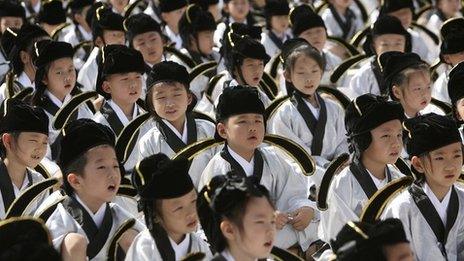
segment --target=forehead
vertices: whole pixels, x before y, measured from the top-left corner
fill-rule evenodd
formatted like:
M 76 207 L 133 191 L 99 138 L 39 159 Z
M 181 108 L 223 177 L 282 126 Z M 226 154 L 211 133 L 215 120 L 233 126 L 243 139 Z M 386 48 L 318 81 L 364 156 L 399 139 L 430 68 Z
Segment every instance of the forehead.
M 400 120 L 396 119 L 385 122 L 372 130 L 372 132 L 382 132 L 389 131 L 402 130 L 402 126 Z
M 113 147 L 109 145 L 99 145 L 88 150 L 86 153 L 88 161 L 92 161 L 111 160 L 116 159 L 116 155 L 114 147 Z
M 245 119 L 249 119 L 262 118 L 263 116 L 263 115 L 255 113 L 242 113 L 244 114 L 239 114 L 229 117 L 229 120 L 233 121 L 238 120 Z
M 178 82 L 172 81 L 168 82 L 163 82 L 157 83 L 152 86 L 153 92 L 154 94 L 161 93 L 169 91 L 175 91 L 181 89 L 186 89 L 184 85 Z
M 157 37 L 160 36 L 159 32 L 155 31 L 152 31 L 148 32 L 136 35 L 136 36 L 133 37 L 134 41 L 143 40 L 147 38 Z
M 269 202 L 266 197 L 262 196 L 263 197 L 254 197 L 250 198 L 246 207 L 246 211 L 245 216 L 249 217 L 264 216 L 269 216 L 274 215 L 274 209 Z
M 65 67 L 69 67 L 74 65 L 73 64 L 72 58 L 68 57 L 64 57 L 56 60 L 51 63 L 51 68 Z
M 462 151 L 462 143 L 460 142 L 456 142 L 451 144 L 450 144 L 432 151 L 431 150 L 430 154 L 438 154 L 453 153 L 458 151 Z
M 405 40 L 405 36 L 398 34 L 384 34 L 376 36 L 375 40 L 380 41 L 394 41 Z
M 317 62 L 312 58 L 307 56 L 306 54 L 302 53 L 296 58 L 295 63 L 295 67 L 309 67 L 318 66 Z

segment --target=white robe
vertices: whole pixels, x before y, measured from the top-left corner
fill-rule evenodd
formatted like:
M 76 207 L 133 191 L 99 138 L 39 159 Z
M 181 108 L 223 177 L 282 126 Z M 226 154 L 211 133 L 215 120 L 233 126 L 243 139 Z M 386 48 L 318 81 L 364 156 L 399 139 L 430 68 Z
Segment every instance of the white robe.
M 351 172 L 349 165 L 338 174 L 339 175 L 334 176 L 328 191 L 327 201 L 328 209 L 324 211 L 321 211 L 321 218 L 319 230 L 320 239 L 326 242 L 330 242 L 330 239 L 334 239 L 343 226 L 349 221 L 358 221 L 363 209 L 368 201 L 368 197 L 352 172 Z M 404 176 L 396 168 L 390 165 L 387 165 L 391 175 L 392 180 Z M 368 179 L 372 179 L 369 175 Z
M 334 16 L 329 8 L 327 8 L 322 12 L 321 16 L 325 23 L 327 29 L 327 33 L 329 36 L 340 37 L 338 38 L 343 38 L 343 32 L 340 26 L 337 22 Z M 354 6 L 354 4 L 350 6 L 350 8 L 354 13 L 356 18 L 352 21 L 351 27 L 349 32 L 346 38 L 348 40 L 352 38 L 357 32 L 363 29 L 364 25 L 361 14 L 360 15 L 359 9 Z M 344 19 L 344 17 L 341 18 Z
M 303 175 L 296 165 L 289 160 L 279 151 L 273 147 L 269 146 L 258 147 L 263 160 L 263 169 L 260 184 L 266 187 L 269 191 L 272 202 L 274 202 L 276 209 L 282 212 L 291 212 L 304 206 L 310 207 L 315 209 L 315 203 L 309 200 L 308 178 Z M 315 210 L 315 217 L 304 231 L 295 231 L 292 226 L 288 224 L 281 230 L 277 232 L 275 245 L 282 248 L 286 249 L 297 243 L 305 250 L 309 247 L 309 245 L 317 239 L 318 215 Z M 218 153 L 210 161 L 202 173 L 199 188 L 203 187 L 215 176 L 224 175 L 231 170 L 231 164 L 227 161 Z
M 83 85 L 82 91 L 93 91 L 96 89 L 96 85 L 98 70 L 98 66 L 96 60 L 97 57 L 99 52 L 99 48 L 98 47 L 94 47 L 94 48 L 91 52 L 87 60 L 79 71 L 77 79 L 78 82 Z
M 163 260 L 158 250 L 155 242 L 148 229 L 146 229 L 137 235 L 127 253 L 125 260 L 128 261 L 140 261 L 159 260 Z M 191 247 L 191 253 L 201 252 L 206 254 L 206 260 L 208 260 L 213 256 L 210 250 L 207 242 L 206 242 L 194 233 L 190 233 Z M 181 260 L 182 257 L 176 257 L 176 260 Z
M 432 97 L 441 101 L 451 104 L 451 100 L 449 96 L 448 89 L 449 74 L 450 70 L 446 70 L 445 72 L 440 74 L 436 81 L 434 82 L 432 90 Z
M 281 50 L 271 38 L 269 34 L 269 32 L 263 32 L 261 35 L 261 43 L 265 48 L 266 52 L 270 57 L 274 57 L 276 55 L 280 54 Z M 285 35 L 283 39 L 282 38 L 282 42 L 283 44 L 286 40 L 290 39 L 290 36 L 285 33 Z
M 361 95 L 368 93 L 376 95 L 380 95 L 380 88 L 372 68 L 372 62 L 375 57 L 371 57 L 358 69 L 351 79 L 349 85 L 349 90 L 353 97 L 351 98 L 355 98 Z
M 419 33 L 410 28 L 406 29 L 411 36 L 412 46 L 412 52 L 417 54 L 425 61 L 429 63 L 433 63 L 433 62 L 436 58 L 434 53 L 427 47 L 426 42 L 421 36 Z
M 438 241 L 434 233 L 419 209 L 408 190 L 405 190 L 390 201 L 385 208 L 381 217 L 383 219 L 391 217 L 400 219 L 402 221 L 406 235 L 410 243 L 411 248 L 417 260 L 428 261 L 445 260 L 438 245 Z M 453 226 L 449 232 L 445 246 L 448 259 L 451 261 L 464 260 L 464 199 L 464 190 L 458 186 L 454 186 L 459 200 L 459 208 L 456 220 Z

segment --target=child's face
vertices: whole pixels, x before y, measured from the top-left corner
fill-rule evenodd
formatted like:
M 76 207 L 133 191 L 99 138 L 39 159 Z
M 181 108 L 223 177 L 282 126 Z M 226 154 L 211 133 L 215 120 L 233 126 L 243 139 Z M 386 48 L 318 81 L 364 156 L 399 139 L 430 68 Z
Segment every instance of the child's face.
M 169 235 L 183 235 L 189 233 L 195 232 L 197 228 L 198 224 L 198 217 L 196 208 L 197 194 L 195 190 L 193 190 L 188 193 L 180 197 L 172 199 L 165 199 L 161 200 L 160 208 L 160 212 L 162 224 L 164 228 L 165 228 Z
M 229 247 L 233 245 L 237 249 L 239 249 L 243 257 L 249 257 L 249 260 L 260 259 L 268 257 L 275 241 L 276 230 L 275 219 L 275 212 L 274 210 L 265 197 L 252 197 L 248 203 L 242 221 L 241 227 L 226 220 L 221 223 L 221 229 L 228 242 Z
M 460 11 L 461 7 L 461 1 L 459 0 L 442 0 L 438 1 L 438 7 L 447 17 L 451 17 L 453 16 Z
M 120 104 L 134 104 L 140 97 L 142 90 L 142 75 L 137 72 L 129 72 L 131 73 L 113 74 L 108 76 L 106 81 L 104 81 L 102 87 L 105 92 L 111 94 L 111 99 Z
M 103 35 L 104 43 L 107 45 L 112 45 L 116 44 L 123 45 L 125 44 L 125 36 L 124 31 L 112 30 L 105 30 L 103 31 Z
M 161 61 L 163 53 L 163 42 L 160 34 L 157 32 L 151 31 L 153 32 L 148 32 L 138 35 L 134 37 L 132 42 L 135 50 L 140 51 L 143 57 L 144 61 L 150 64 L 155 64 Z
M 403 243 L 398 243 L 393 245 L 383 246 L 383 249 L 384 255 L 387 261 L 414 261 L 414 255 L 412 251 L 409 243 L 405 242 Z
M 185 86 L 177 81 L 172 83 L 160 83 L 153 85 L 152 96 L 151 96 L 154 109 L 158 116 L 171 122 L 178 120 L 184 117 L 188 106 L 192 100 L 191 94 L 188 93 Z
M 227 140 L 228 144 L 232 149 L 238 153 L 247 153 L 254 151 L 263 141 L 265 130 L 263 115 L 259 114 L 251 113 L 246 113 L 248 114 L 243 114 L 232 116 L 223 123 L 218 123 L 218 132 L 221 137 Z
M 456 102 L 456 110 L 460 120 L 464 120 L 464 98 L 462 98 Z
M 240 68 L 244 82 L 244 83 L 241 84 L 247 84 L 254 87 L 258 86 L 264 72 L 264 63 L 262 60 L 250 58 L 245 58 L 240 66 Z M 235 77 L 240 81 L 241 81 L 240 77 Z M 236 76 L 238 75 L 236 72 Z
M 200 31 L 202 32 L 198 32 L 197 36 L 198 40 L 197 39 L 198 43 L 199 47 L 198 46 L 199 51 L 203 54 L 207 54 L 208 55 L 212 53 L 213 51 L 214 42 L 213 39 L 214 31 Z
M 289 26 L 289 21 L 288 16 L 284 15 L 279 15 L 281 16 L 272 16 L 271 19 L 271 25 L 272 29 L 279 33 L 285 33 Z
M 43 81 L 47 85 L 47 89 L 54 95 L 58 98 L 62 99 L 71 92 L 74 87 L 76 83 L 76 71 L 73 62 L 71 58 L 65 57 L 67 58 L 61 58 L 52 62 L 51 63 L 47 75 Z
M 375 37 L 375 38 L 373 42 L 375 51 L 378 56 L 379 56 L 383 53 L 393 51 L 403 52 L 405 51 L 406 41 L 405 37 L 403 35 L 395 34 L 386 34 Z
M 5 145 L 7 152 L 7 158 L 14 159 L 21 164 L 30 168 L 35 168 L 40 162 L 44 157 L 47 151 L 48 137 L 47 135 L 41 133 L 31 132 L 21 132 L 17 138 L 18 139 L 14 139 L 12 135 L 8 134 L 3 134 L 3 142 Z M 6 140 L 9 140 L 6 145 Z M 4 136 L 10 136 L 8 138 Z
M 305 39 L 308 42 L 314 47 L 320 51 L 321 53 L 326 43 L 327 37 L 326 31 L 324 27 L 315 27 L 306 30 L 299 35 L 298 37 Z
M 332 4 L 341 8 L 347 8 L 352 4 L 353 0 L 331 0 Z
M 125 7 L 128 5 L 129 1 L 130 0 L 111 0 L 109 1 L 111 5 L 118 13 L 122 13 L 123 12 Z
M 249 2 L 248 0 L 230 0 L 225 6 L 226 10 L 233 19 L 237 21 L 244 21 L 246 18 L 249 12 L 250 7 Z
M 121 180 L 121 175 L 118 162 L 114 148 L 108 145 L 102 145 L 93 148 L 86 152 L 87 162 L 84 168 L 84 173 L 81 175 L 75 175 L 77 182 L 70 182 L 74 189 L 78 194 L 80 198 L 84 200 L 89 206 L 94 206 L 98 207 L 105 202 L 110 202 L 115 196 L 119 188 Z
M 186 8 L 187 7 L 182 7 L 182 8 L 174 10 L 170 12 L 165 12 L 161 13 L 162 18 L 165 23 L 172 29 L 174 29 L 175 27 L 176 31 L 178 27 L 178 23 L 184 12 Z
M 419 112 L 429 105 L 431 101 L 431 85 L 430 74 L 426 72 L 421 71 L 417 71 L 410 74 L 408 83 L 404 84 L 404 87 L 400 87 L 394 86 L 393 91 L 394 95 L 398 98 L 408 116 L 410 117 L 414 116 Z
M 410 27 L 412 22 L 413 15 L 411 9 L 407 8 L 403 8 L 396 11 L 387 14 L 397 18 L 400 20 L 404 28 L 406 29 Z
M 363 153 L 363 158 L 367 158 L 374 162 L 381 164 L 394 164 L 400 155 L 403 146 L 402 135 L 402 126 L 400 120 L 392 120 L 387 122 L 386 122 L 372 130 L 371 129 L 371 134 L 372 140 L 369 146 Z
M 297 58 L 290 74 L 286 73 L 285 74 L 286 79 L 294 85 L 296 89 L 305 94 L 311 96 L 315 93 L 320 83 L 322 76 L 323 71 L 319 66 L 315 60 L 305 55 L 301 55 L 301 56 Z
M 9 28 L 16 29 L 20 29 L 23 24 L 23 22 L 22 18 L 18 17 L 5 16 L 0 18 L 0 32 L 3 34 L 6 29 Z
M 425 174 L 426 180 L 429 185 L 432 189 L 437 188 L 450 188 L 457 180 L 461 173 L 461 169 L 463 164 L 462 145 L 460 141 L 446 146 L 430 152 L 425 156 L 420 158 L 416 157 L 413 157 L 413 166 L 420 172 Z

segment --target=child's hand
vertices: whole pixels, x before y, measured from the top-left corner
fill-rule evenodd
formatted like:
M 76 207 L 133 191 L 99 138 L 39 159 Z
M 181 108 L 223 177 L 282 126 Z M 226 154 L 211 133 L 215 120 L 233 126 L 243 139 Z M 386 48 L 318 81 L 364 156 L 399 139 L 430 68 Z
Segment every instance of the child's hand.
M 281 230 L 289 221 L 288 214 L 277 211 L 276 214 L 276 226 L 277 230 Z
M 295 229 L 299 231 L 303 230 L 307 227 L 314 216 L 314 211 L 312 208 L 308 207 L 301 207 L 292 213 L 293 217 L 289 222 L 293 227 Z

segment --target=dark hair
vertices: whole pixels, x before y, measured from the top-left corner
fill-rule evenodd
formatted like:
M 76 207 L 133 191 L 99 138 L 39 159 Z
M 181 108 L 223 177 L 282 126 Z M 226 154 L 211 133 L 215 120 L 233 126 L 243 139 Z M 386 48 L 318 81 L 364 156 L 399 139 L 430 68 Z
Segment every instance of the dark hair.
M 67 179 L 68 174 L 73 173 L 82 176 L 84 173 L 84 169 L 88 161 L 86 152 L 78 157 L 67 166 L 66 169 L 63 169 L 63 187 L 65 191 L 68 195 L 72 195 L 74 191 L 72 187 L 69 183 Z
M 257 182 L 254 178 L 245 178 L 237 176 L 237 174 L 232 171 L 224 175 L 220 175 L 212 178 L 209 184 L 200 191 L 197 203 L 197 209 L 201 225 L 204 230 L 213 251 L 220 252 L 224 250 L 228 245 L 226 239 L 222 233 L 220 226 L 221 222 L 226 219 L 239 227 L 239 229 L 243 229 L 243 217 L 247 211 L 247 207 L 251 199 L 256 197 L 260 198 L 265 197 L 273 208 L 275 208 L 270 198 L 268 190 Z
M 21 242 L 12 246 L 7 249 L 7 251 L 3 251 L 0 255 L 0 261 L 6 260 L 11 261 L 26 261 L 43 260 L 56 261 L 61 260 L 59 253 L 55 250 L 53 246 L 43 243 L 39 243 L 31 241 L 27 241 L 25 242 Z
M 0 156 L 3 160 L 4 159 L 7 157 L 6 149 L 3 143 L 3 141 L 0 141 Z M 20 132 L 11 132 L 7 134 L 10 134 L 15 142 L 17 142 L 18 138 L 19 138 Z M 3 135 L 2 133 L 1 135 Z
M 400 88 L 409 82 L 411 74 L 419 71 L 422 72 L 427 72 L 430 76 L 430 66 L 425 62 L 418 64 L 407 68 L 398 73 L 394 76 L 392 78 L 391 84 L 391 88 L 394 86 L 400 87 Z M 391 95 L 392 100 L 398 100 L 392 91 L 390 97 Z
M 291 72 L 294 68 L 296 61 L 299 57 L 304 56 L 313 59 L 318 65 L 322 71 L 324 71 L 326 64 L 324 59 L 317 49 L 312 46 L 308 45 L 303 45 L 294 49 L 287 57 L 285 61 L 285 70 L 289 72 Z
M 23 51 L 29 54 L 30 55 L 32 60 L 35 60 L 34 43 L 43 38 L 45 36 L 39 36 L 31 39 L 31 41 L 27 44 L 25 48 L 19 49 L 14 48 L 10 54 L 10 60 L 12 64 L 14 74 L 18 75 L 22 73 L 24 70 L 24 64 L 21 59 L 21 51 Z

